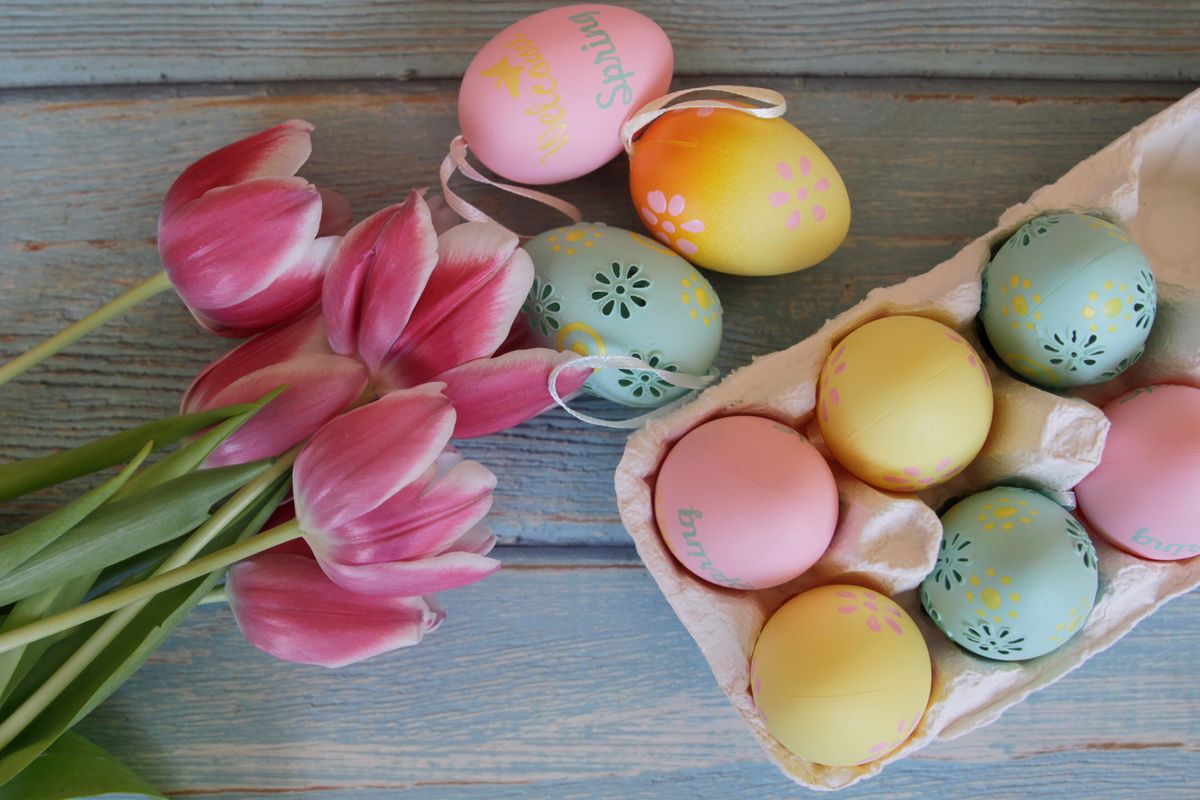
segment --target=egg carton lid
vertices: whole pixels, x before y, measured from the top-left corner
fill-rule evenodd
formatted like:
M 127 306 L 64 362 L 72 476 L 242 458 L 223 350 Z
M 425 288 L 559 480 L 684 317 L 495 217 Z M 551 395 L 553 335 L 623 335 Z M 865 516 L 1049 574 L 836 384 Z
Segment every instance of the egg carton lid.
M 1032 487 L 1072 507 L 1072 488 L 1099 463 L 1108 424 L 1098 407 L 1134 388 L 1156 383 L 1180 383 L 1200 387 L 1200 184 L 1200 91 L 1196 91 L 1110 144 L 999 217 L 998 225 L 928 272 L 894 286 L 878 289 L 795 346 L 756 359 L 669 415 L 655 419 L 630 437 L 614 477 L 619 511 L 645 565 L 702 652 L 720 686 L 771 759 L 794 782 L 820 791 L 848 787 L 936 740 L 956 738 L 997 719 L 1008 708 L 1060 678 L 1118 640 L 1163 603 L 1200 585 L 1200 558 L 1174 562 L 1142 562 L 1093 536 L 1099 555 L 1101 594 L 1082 632 L 1057 651 L 1026 663 L 987 662 L 957 649 L 919 611 L 915 589 L 933 566 L 942 529 L 935 512 L 949 499 L 1001 483 Z M 983 451 L 964 472 L 946 484 L 918 494 L 902 495 L 874 490 L 835 465 L 842 513 L 832 547 L 808 573 L 776 589 L 746 592 L 721 589 L 697 579 L 675 562 L 657 532 L 651 503 L 655 474 L 672 443 L 706 419 L 733 414 L 761 414 L 798 428 L 823 448 L 813 415 L 818 374 L 833 344 L 863 323 L 890 314 L 919 314 L 952 326 L 981 350 L 973 322 L 979 307 L 981 272 L 994 246 L 1038 213 L 1063 210 L 1098 211 L 1125 225 L 1146 254 L 1159 284 L 1158 315 L 1142 360 L 1113 380 L 1058 396 L 1022 382 L 989 362 L 997 402 L 993 428 Z M 790 597 L 810 587 L 840 581 L 862 584 L 893 596 L 918 622 L 929 646 L 934 672 L 933 694 L 924 718 L 908 742 L 878 761 L 855 767 L 827 767 L 796 757 L 770 736 L 749 692 L 749 658 L 758 635 L 769 616 Z

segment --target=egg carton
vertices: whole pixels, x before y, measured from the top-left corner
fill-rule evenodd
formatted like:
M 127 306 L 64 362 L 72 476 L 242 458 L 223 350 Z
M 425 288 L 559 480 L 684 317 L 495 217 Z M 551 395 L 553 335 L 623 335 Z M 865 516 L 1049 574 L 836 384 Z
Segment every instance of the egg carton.
M 1109 424 L 1098 407 L 1136 387 L 1165 382 L 1200 385 L 1200 94 L 1199 90 L 1134 129 L 1001 216 L 997 226 L 930 271 L 893 287 L 878 289 L 795 346 L 754 360 L 673 413 L 652 421 L 630 437 L 614 478 L 621 518 L 647 568 L 705 656 L 719 684 L 773 762 L 793 781 L 820 791 L 850 786 L 934 741 L 956 738 L 996 720 L 1006 709 L 1062 677 L 1115 642 L 1166 601 L 1200 585 L 1200 558 L 1173 562 L 1146 562 L 1115 549 L 1094 535 L 1100 568 L 1100 594 L 1083 631 L 1059 650 L 1028 662 L 995 662 L 972 656 L 951 643 L 920 610 L 916 588 L 933 566 L 942 531 L 937 513 L 949 500 L 999 484 L 1033 487 L 1072 508 L 1072 488 L 1098 464 Z M 889 493 L 870 487 L 831 462 L 839 488 L 840 518 L 831 547 L 811 570 L 786 585 L 762 591 L 730 591 L 699 580 L 675 561 L 657 531 L 652 504 L 655 475 L 672 444 L 695 426 L 720 415 L 753 414 L 768 416 L 802 431 L 829 457 L 814 419 L 818 374 L 833 345 L 861 324 L 886 315 L 923 315 L 953 327 L 984 354 L 977 328 L 982 272 L 992 249 L 1037 213 L 1064 210 L 1099 211 L 1126 226 L 1145 252 L 1158 280 L 1159 312 L 1142 360 L 1112 381 L 1059 395 L 1023 382 L 985 356 L 995 389 L 994 423 L 982 451 L 966 470 L 944 485 L 916 494 Z M 917 729 L 903 745 L 878 761 L 853 767 L 827 767 L 797 757 L 772 738 L 749 693 L 749 663 L 754 644 L 766 620 L 789 598 L 813 586 L 835 582 L 858 583 L 892 596 L 916 619 L 928 644 L 934 673 L 931 701 Z

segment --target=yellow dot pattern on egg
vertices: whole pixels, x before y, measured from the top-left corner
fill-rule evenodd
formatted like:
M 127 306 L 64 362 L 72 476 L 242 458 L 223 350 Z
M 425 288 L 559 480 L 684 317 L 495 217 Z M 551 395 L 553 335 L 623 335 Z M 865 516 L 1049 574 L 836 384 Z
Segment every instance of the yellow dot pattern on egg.
M 584 243 L 585 248 L 590 248 L 594 246 L 594 241 L 588 241 Z
M 980 584 L 980 580 L 977 575 L 970 575 L 970 582 L 972 586 L 978 587 Z
M 687 305 L 691 303 L 691 298 L 688 293 L 684 292 L 685 293 L 681 293 L 681 299 L 684 304 Z
M 1018 618 L 1018 614 L 1015 610 L 1013 611 L 1009 611 L 1008 613 L 1009 617 L 1013 619 L 1017 619 Z
M 1008 518 L 1016 515 L 1018 509 L 1010 507 L 1006 507 L 996 510 L 995 515 L 998 518 Z
M 561 244 L 555 244 L 552 248 L 553 253 L 554 252 L 559 252 L 563 249 Z
M 1009 598 L 1011 602 L 1020 602 L 1020 595 L 1017 593 L 1011 593 Z
M 1012 580 L 1010 576 L 1001 576 L 1001 584 L 1006 586 L 1011 584 Z
M 584 238 L 585 234 L 583 231 L 578 230 L 574 230 L 566 233 L 566 238 L 568 242 L 576 242 Z
M 1014 525 L 1013 523 L 1009 522 L 1005 522 L 1002 526 L 1003 531 L 1004 530 L 1009 530 L 1013 529 Z
M 1008 316 L 1009 312 L 1008 306 L 1004 306 L 1001 308 L 1001 312 L 1003 316 Z
M 1018 330 L 1020 327 L 1020 323 L 1016 321 L 1013 321 L 1011 325 L 1014 330 Z
M 987 515 L 985 514 L 982 514 L 978 515 L 977 520 L 982 522 L 987 520 Z
M 1112 318 L 1117 316 L 1121 313 L 1123 306 L 1122 301 L 1118 298 L 1110 298 L 1103 306 L 1103 310 L 1106 317 Z
M 575 248 L 566 248 L 566 253 L 568 256 L 573 255 L 577 252 Z
M 1095 317 L 1095 310 L 1089 306 L 1085 306 L 1081 311 L 1082 315 L 1085 319 L 1091 319 Z
M 1035 509 L 1029 509 L 1028 512 L 1031 516 L 1037 516 L 1039 512 Z
M 1117 326 L 1114 324 L 1110 324 L 1107 329 L 1109 333 L 1115 333 L 1117 330 Z
M 974 593 L 970 591 L 966 591 L 965 596 L 968 602 L 973 602 L 975 598 Z
M 558 241 L 558 239 L 557 235 L 551 235 L 547 238 L 549 242 L 553 243 Z
M 983 526 L 985 530 L 989 531 L 994 529 L 995 528 L 995 524 L 990 522 Z
M 1113 287 L 1113 282 L 1110 280 L 1105 282 L 1104 287 L 1105 291 L 1111 291 Z
M 1097 292 L 1091 291 L 1088 295 L 1088 303 L 1094 303 L 1098 302 L 1099 296 Z
M 1042 316 L 1041 312 L 1034 312 L 1033 317 L 1036 320 L 1041 320 Z
M 1016 288 L 1019 284 L 1020 279 L 1017 274 L 1013 274 L 1010 279 L 1010 283 L 1013 288 Z
M 999 608 L 1003 601 L 1001 596 L 997 590 L 991 587 L 986 587 L 981 594 L 981 601 L 988 609 L 995 610 Z
M 994 568 L 988 568 L 985 572 L 985 574 L 989 577 L 993 577 L 997 574 Z
M 700 308 L 706 310 L 710 307 L 711 303 L 710 299 L 703 287 L 697 287 L 695 293 L 696 301 Z
M 1026 315 L 1029 311 L 1029 307 L 1023 296 L 1019 296 L 1019 295 L 1013 298 L 1012 305 L 1013 310 L 1019 315 Z
M 698 312 L 695 308 L 690 311 L 690 318 L 693 319 L 697 319 L 698 317 Z

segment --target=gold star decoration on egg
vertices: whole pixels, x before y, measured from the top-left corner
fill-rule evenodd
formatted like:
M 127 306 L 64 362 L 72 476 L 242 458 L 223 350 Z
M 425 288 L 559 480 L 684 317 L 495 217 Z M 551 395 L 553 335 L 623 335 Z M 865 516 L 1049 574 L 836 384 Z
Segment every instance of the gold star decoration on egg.
M 524 68 L 509 64 L 507 57 L 503 57 L 491 67 L 481 72 L 483 76 L 495 79 L 495 85 L 496 89 L 506 88 L 514 99 L 519 98 L 520 88 L 520 77 Z

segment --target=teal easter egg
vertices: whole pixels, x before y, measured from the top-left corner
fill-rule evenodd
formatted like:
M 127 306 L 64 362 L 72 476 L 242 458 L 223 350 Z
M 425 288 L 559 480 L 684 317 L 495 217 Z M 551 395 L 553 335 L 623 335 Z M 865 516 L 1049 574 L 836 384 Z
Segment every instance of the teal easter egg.
M 984 269 L 980 316 L 988 339 L 1000 360 L 1030 381 L 1051 389 L 1075 387 L 1107 380 L 1123 372 L 1140 357 L 1156 314 L 1156 283 L 1144 253 L 1124 229 L 1096 216 L 1065 213 L 1038 216 L 1021 227 L 1001 246 Z
M 719 349 L 722 327 L 721 303 L 711 285 L 692 265 L 665 246 L 637 233 L 596 223 L 581 223 L 546 231 L 524 245 L 535 266 L 535 279 L 522 311 L 539 345 L 583 355 L 633 356 L 662 371 L 702 375 L 710 371 Z M 586 390 L 626 406 L 655 407 L 687 393 L 651 371 L 610 367 L 596 370 L 585 385 Z
M 997 487 L 963 499 L 942 515 L 943 534 L 935 567 L 920 585 L 920 597 L 923 607 L 935 624 L 954 642 L 973 653 L 992 659 L 1014 661 L 1037 657 L 1057 649 L 1081 630 L 1093 607 L 1098 585 L 1096 552 L 1084 529 L 1065 509 L 1037 492 L 1014 487 Z

